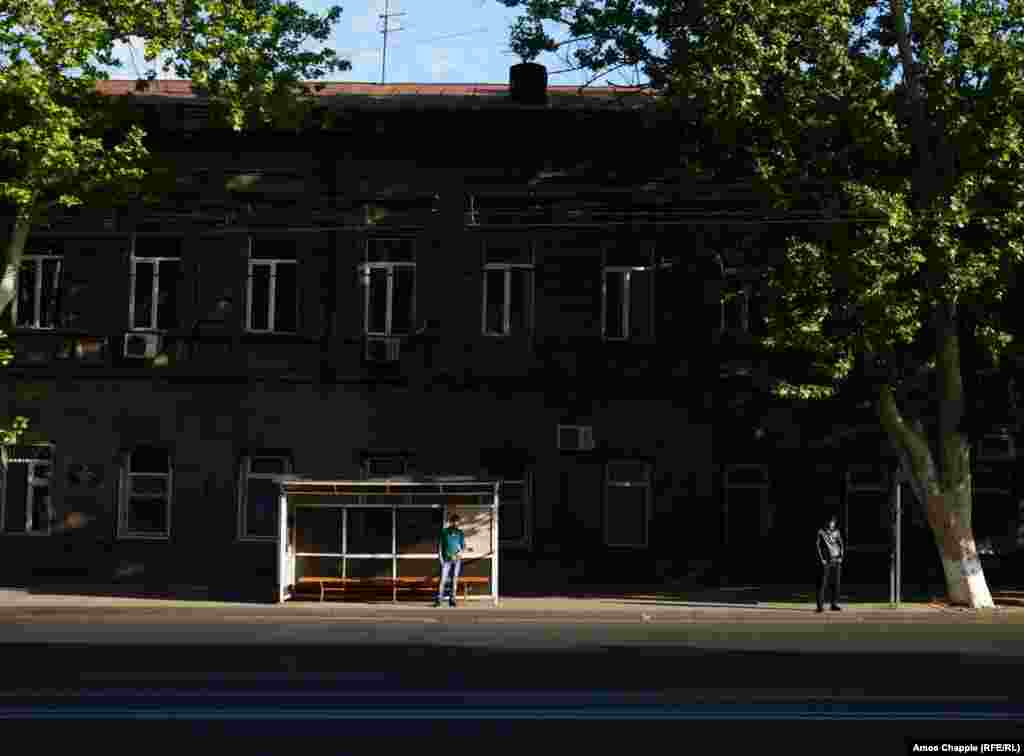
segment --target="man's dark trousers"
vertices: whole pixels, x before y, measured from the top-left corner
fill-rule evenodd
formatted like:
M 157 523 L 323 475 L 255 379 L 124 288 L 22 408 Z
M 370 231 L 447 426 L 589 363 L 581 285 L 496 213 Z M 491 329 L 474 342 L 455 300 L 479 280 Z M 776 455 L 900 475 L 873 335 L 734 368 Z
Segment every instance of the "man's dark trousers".
M 839 597 L 840 585 L 841 562 L 837 561 L 831 561 L 821 565 L 817 596 L 817 608 L 822 609 L 824 605 L 825 591 L 831 574 L 832 579 L 831 606 L 837 606 Z

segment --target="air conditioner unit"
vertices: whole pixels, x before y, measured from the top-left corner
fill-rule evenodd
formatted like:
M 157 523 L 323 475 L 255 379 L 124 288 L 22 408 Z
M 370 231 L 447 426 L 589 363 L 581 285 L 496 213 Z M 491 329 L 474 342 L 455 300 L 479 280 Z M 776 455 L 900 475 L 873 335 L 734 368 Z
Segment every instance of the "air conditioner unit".
M 557 442 L 559 450 L 568 451 L 584 451 L 593 450 L 594 446 L 592 426 L 568 425 L 557 425 Z
M 400 354 L 400 339 L 396 337 L 383 337 L 369 336 L 366 339 L 365 350 L 365 359 L 370 362 L 394 362 L 398 361 Z
M 985 434 L 976 444 L 976 460 L 981 461 L 1011 461 L 1016 459 L 1014 438 L 1007 431 Z
M 148 333 L 130 332 L 125 334 L 123 354 L 126 358 L 151 358 L 156 356 L 160 352 L 162 345 L 162 334 L 154 333 Z

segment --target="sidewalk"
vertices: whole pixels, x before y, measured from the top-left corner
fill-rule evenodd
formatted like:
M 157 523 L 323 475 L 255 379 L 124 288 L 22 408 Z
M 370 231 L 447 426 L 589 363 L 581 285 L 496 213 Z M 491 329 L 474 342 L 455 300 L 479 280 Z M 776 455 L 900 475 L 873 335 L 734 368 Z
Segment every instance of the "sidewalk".
M 668 589 L 664 586 L 580 587 L 553 591 L 548 595 L 501 595 L 497 607 L 489 597 L 470 598 L 455 609 L 435 609 L 429 601 L 409 600 L 368 602 L 338 601 L 289 601 L 284 604 L 213 600 L 198 587 L 176 586 L 174 591 L 159 596 L 141 586 L 120 585 L 86 586 L 51 586 L 27 588 L 0 588 L 0 609 L 22 607 L 107 608 L 128 610 L 150 608 L 188 608 L 201 611 L 221 610 L 231 615 L 303 616 L 373 611 L 383 617 L 452 611 L 472 614 L 480 620 L 528 615 L 537 619 L 575 616 L 595 619 L 646 616 L 652 619 L 694 620 L 731 618 L 785 621 L 836 621 L 893 620 L 930 617 L 947 619 L 997 616 L 1013 622 L 1024 621 L 1024 591 L 994 591 L 996 609 L 979 612 L 919 599 L 891 606 L 878 586 L 851 586 L 840 611 L 817 615 L 812 592 L 783 586 L 760 587 L 696 587 Z

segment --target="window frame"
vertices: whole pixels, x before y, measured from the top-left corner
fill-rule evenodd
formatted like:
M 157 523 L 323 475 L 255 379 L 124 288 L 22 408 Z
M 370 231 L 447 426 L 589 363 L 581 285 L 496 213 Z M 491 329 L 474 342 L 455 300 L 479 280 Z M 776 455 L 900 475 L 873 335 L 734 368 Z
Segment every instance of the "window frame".
M 602 525 L 602 534 L 604 545 L 609 548 L 643 550 L 650 549 L 650 526 L 652 506 L 652 489 L 653 465 L 649 460 L 634 458 L 619 458 L 606 461 L 604 473 Z M 644 492 L 644 542 L 640 544 L 613 543 L 609 540 L 608 519 L 610 497 L 609 493 L 611 488 L 642 488 Z M 611 468 L 618 464 L 643 465 L 644 475 L 644 481 L 612 481 Z
M 725 334 L 731 331 L 737 331 L 750 334 L 750 308 L 753 291 L 752 283 L 744 281 L 738 285 L 731 285 L 727 280 L 726 289 L 720 301 L 720 333 Z M 733 328 L 728 325 L 727 311 L 730 306 L 739 308 L 739 328 Z M 726 296 L 736 295 L 733 297 L 739 303 L 733 304 L 726 300 Z
M 180 311 L 178 324 L 169 329 L 162 329 L 158 327 L 159 317 L 160 270 L 163 262 L 177 262 L 179 266 L 179 275 L 183 268 L 183 255 L 173 256 L 141 256 L 137 255 L 138 234 L 133 233 L 131 240 L 129 288 L 129 311 L 128 315 L 129 331 L 134 332 L 166 333 L 176 327 L 180 327 Z M 148 326 L 135 326 L 136 302 L 136 286 L 137 266 L 140 262 L 154 265 L 151 298 L 151 306 Z M 181 244 L 180 237 L 159 236 L 154 238 L 177 238 Z
M 0 534 L 14 536 L 43 537 L 52 535 L 56 509 L 54 502 L 54 485 L 56 465 L 56 445 L 52 443 L 40 443 L 36 444 L 0 444 L 0 519 Z M 8 466 L 12 463 L 29 465 L 26 483 L 25 514 L 25 530 L 13 531 L 6 528 Z M 49 490 L 49 498 L 47 510 L 49 516 L 45 531 L 29 529 L 33 519 L 34 490 L 45 486 L 34 484 L 34 468 L 38 466 L 48 466 L 50 471 L 50 476 L 44 479 Z M 10 457 L 7 450 L 12 446 L 44 447 L 50 449 L 50 455 L 46 460 L 30 459 L 24 460 Z
M 523 494 L 522 507 L 522 523 L 523 535 L 519 538 L 512 538 L 502 537 L 502 531 L 499 525 L 499 547 L 529 550 L 533 548 L 533 500 L 534 475 L 530 469 L 524 469 L 521 478 L 502 478 L 502 485 L 509 483 L 522 485 Z
M 239 467 L 237 502 L 238 503 L 236 540 L 240 542 L 279 542 L 279 527 L 275 527 L 274 534 L 270 536 L 252 535 L 248 533 L 248 484 L 251 479 L 262 480 L 275 480 L 279 473 L 252 473 L 252 460 L 263 460 L 270 459 L 283 461 L 283 474 L 287 475 L 293 472 L 293 460 L 291 454 L 276 452 L 254 452 L 243 455 Z
M 503 338 L 512 335 L 511 321 L 512 303 L 512 275 L 514 270 L 518 269 L 525 270 L 528 276 L 528 289 L 530 293 L 526 316 L 526 332 L 533 330 L 535 279 L 535 265 L 531 263 L 485 263 L 483 269 L 482 294 L 482 335 L 490 337 Z M 488 272 L 503 271 L 503 279 L 502 332 L 488 331 Z
M 647 269 L 642 266 L 614 265 L 602 265 L 601 325 L 601 335 L 603 341 L 618 341 L 622 342 L 631 340 L 631 308 L 630 304 L 631 276 L 632 272 L 641 272 Z M 608 279 L 609 273 L 624 273 L 622 302 L 620 314 L 622 318 L 623 336 L 608 336 Z
M 396 268 L 410 268 L 413 273 L 410 320 L 413 328 L 415 328 L 417 304 L 417 289 L 416 262 L 397 261 L 395 262 L 365 262 L 360 264 L 359 270 L 363 292 L 364 305 L 363 334 L 367 337 L 376 337 L 391 338 L 396 336 L 393 332 L 394 294 L 394 272 Z M 387 285 L 385 299 L 385 328 L 383 332 L 370 330 L 371 296 L 371 272 L 374 268 L 387 270 L 386 279 Z M 398 334 L 397 337 L 403 337 L 411 334 Z
M 247 333 L 294 335 L 300 332 L 299 315 L 300 287 L 297 258 L 273 257 L 258 257 L 254 255 L 257 237 L 249 236 L 246 287 L 246 329 Z M 276 301 L 276 285 L 278 265 L 295 265 L 295 331 L 284 331 L 276 329 L 277 312 Z M 253 291 L 254 266 L 266 266 L 270 267 L 267 307 L 267 329 L 257 329 L 253 327 L 254 304 Z
M 174 494 L 174 456 L 168 448 L 157 446 L 151 448 L 159 449 L 167 455 L 168 473 L 158 473 L 148 472 L 132 473 L 131 468 L 132 454 L 144 447 L 140 446 L 122 454 L 122 463 L 120 473 L 120 492 L 117 516 L 117 539 L 122 540 L 149 540 L 166 541 L 170 540 L 172 529 L 172 514 Z M 130 488 L 131 480 L 135 477 L 163 477 L 167 479 L 166 496 L 166 530 L 163 534 L 127 530 L 126 523 L 130 498 L 153 500 L 165 498 L 153 495 L 132 496 Z
M 27 253 L 23 255 L 16 274 L 15 289 L 15 295 L 12 301 L 12 322 L 17 329 L 48 331 L 56 330 L 59 326 L 61 315 L 60 309 L 62 292 L 61 288 L 63 276 L 63 254 L 43 254 Z M 27 324 L 18 324 L 18 302 L 21 289 L 21 267 L 27 262 L 34 263 L 36 269 L 33 296 L 33 315 L 32 322 Z M 57 300 L 54 317 L 56 322 L 48 326 L 40 325 L 42 306 L 43 263 L 48 260 L 55 260 L 57 264 L 54 287 L 54 296 Z

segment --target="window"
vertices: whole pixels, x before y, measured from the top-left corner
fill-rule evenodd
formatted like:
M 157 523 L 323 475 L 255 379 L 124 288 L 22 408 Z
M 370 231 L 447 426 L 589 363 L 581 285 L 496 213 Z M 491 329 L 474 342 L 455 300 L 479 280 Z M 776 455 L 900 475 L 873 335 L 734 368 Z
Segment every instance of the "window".
M 605 267 L 603 272 L 602 295 L 602 337 L 609 340 L 625 340 L 629 338 L 630 301 L 629 294 L 631 269 L 622 267 Z
M 485 335 L 502 336 L 529 330 L 532 326 L 534 278 L 533 251 L 530 243 L 504 242 L 485 242 L 483 278 L 483 331 Z
M 178 287 L 181 275 L 180 240 L 166 237 L 149 237 L 136 235 L 133 239 L 133 249 L 131 263 L 130 327 L 134 330 L 165 331 L 179 326 L 178 305 Z
M 884 550 L 889 548 L 891 535 L 891 508 L 889 474 L 884 467 L 873 465 L 855 465 L 848 466 L 845 474 L 846 484 L 846 493 L 843 511 L 840 515 L 840 523 L 847 548 L 852 551 L 863 550 Z
M 607 266 L 603 267 L 602 294 L 602 337 L 606 340 L 615 340 L 626 341 L 632 338 L 649 336 L 651 332 L 650 309 L 652 305 L 651 297 L 653 288 L 650 268 L 641 266 Z
M 604 528 L 606 546 L 646 548 L 648 544 L 648 530 L 650 499 L 650 468 L 647 463 L 639 461 L 619 461 L 608 463 L 606 470 L 606 486 Z
M 725 280 L 721 301 L 721 330 L 757 334 L 763 330 L 766 317 L 766 305 L 762 285 L 756 281 L 746 280 L 738 280 L 734 278 Z
M 0 495 L 0 529 L 7 533 L 49 535 L 54 517 L 50 487 L 54 450 L 52 445 L 3 446 L 2 475 Z
M 382 455 L 378 456 L 371 456 L 366 459 L 364 463 L 364 470 L 367 478 L 386 478 L 392 476 L 401 476 L 406 474 L 407 470 L 407 460 L 404 456 L 396 455 Z
M 293 240 L 251 239 L 247 294 L 247 331 L 261 333 L 296 333 L 298 321 L 298 289 L 296 248 Z
M 413 239 L 376 238 L 366 240 L 366 260 L 361 267 L 361 276 L 364 292 L 364 333 L 368 336 L 397 336 L 410 334 L 414 329 L 416 305 L 414 247 Z
M 737 331 L 748 332 L 750 325 L 750 308 L 751 288 L 748 284 L 742 285 L 733 283 L 727 285 L 722 297 L 721 310 L 721 331 Z
M 415 263 L 367 263 L 362 266 L 362 280 L 364 291 L 364 333 L 369 336 L 388 336 L 407 335 L 412 332 L 415 318 Z
M 483 329 L 485 335 L 501 336 L 528 331 L 531 326 L 533 283 L 533 265 L 488 263 L 484 270 L 483 303 Z
M 517 479 L 503 479 L 500 488 L 499 519 L 499 533 L 502 546 L 529 548 L 532 540 L 531 496 L 532 484 L 532 476 L 528 473 L 524 473 Z
M 278 536 L 278 518 L 279 490 L 273 476 L 291 473 L 291 461 L 287 456 L 277 455 L 248 455 L 243 458 L 241 466 L 241 478 L 239 486 L 239 540 L 276 540 Z
M 168 538 L 170 534 L 170 523 L 173 482 L 172 466 L 169 452 L 165 449 L 149 447 L 140 447 L 128 454 L 122 484 L 121 508 L 119 512 L 118 527 L 118 537 Z
M 22 259 L 16 282 L 17 294 L 13 303 L 15 325 L 20 328 L 43 329 L 50 329 L 58 326 L 60 301 L 62 256 L 51 253 L 25 255 Z

